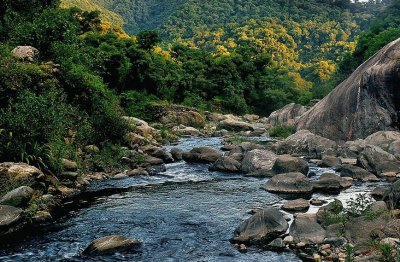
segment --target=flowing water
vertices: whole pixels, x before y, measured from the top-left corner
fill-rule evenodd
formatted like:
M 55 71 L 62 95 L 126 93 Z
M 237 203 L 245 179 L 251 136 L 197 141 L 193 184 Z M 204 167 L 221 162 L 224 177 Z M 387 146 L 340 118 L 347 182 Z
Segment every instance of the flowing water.
M 139 239 L 144 243 L 140 254 L 120 254 L 99 258 L 95 261 L 287 261 L 300 261 L 293 253 L 279 253 L 252 248 L 246 253 L 240 253 L 229 242 L 235 228 L 244 220 L 250 216 L 248 212 L 253 208 L 264 207 L 281 204 L 283 200 L 278 196 L 259 189 L 268 179 L 247 178 L 237 174 L 227 174 L 208 171 L 208 165 L 178 162 L 167 165 L 167 171 L 158 176 L 103 181 L 93 184 L 89 190 L 96 191 L 109 188 L 129 188 L 126 192 L 96 199 L 89 207 L 72 212 L 65 218 L 51 226 L 43 234 L 33 237 L 6 250 L 0 250 L 0 261 L 91 261 L 80 253 L 92 240 L 106 235 L 118 234 Z M 195 146 L 208 145 L 217 148 L 221 147 L 221 138 L 192 139 L 183 139 L 177 146 L 187 151 Z M 365 184 L 356 186 L 341 193 L 339 198 L 344 200 L 354 196 L 354 192 L 364 192 L 373 190 L 372 185 Z M 320 174 L 328 169 L 311 168 Z M 323 199 L 331 199 L 331 196 L 317 195 Z M 316 212 L 314 207 L 310 212 Z

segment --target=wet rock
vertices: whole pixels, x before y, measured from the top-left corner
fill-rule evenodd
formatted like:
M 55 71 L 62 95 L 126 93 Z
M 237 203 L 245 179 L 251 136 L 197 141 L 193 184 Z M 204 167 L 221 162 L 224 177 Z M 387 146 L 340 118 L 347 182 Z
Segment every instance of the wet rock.
M 360 154 L 358 158 L 358 165 L 371 172 L 375 174 L 380 175 L 381 173 L 390 172 L 400 173 L 400 161 L 394 156 L 388 153 L 379 147 L 370 145 L 367 145 L 364 149 Z
M 385 130 L 391 130 L 397 126 L 397 122 L 399 118 L 398 103 L 399 92 L 398 85 L 400 78 L 398 72 L 400 65 L 400 53 L 399 49 L 400 43 L 400 39 L 397 39 L 384 47 L 367 61 L 355 70 L 351 76 L 336 87 L 333 91 L 317 104 L 299 118 L 296 122 L 297 129 L 306 129 L 319 135 L 335 140 L 347 141 L 352 139 L 363 138 L 378 131 Z
M 164 162 L 162 159 L 155 157 L 147 155 L 145 155 L 144 158 L 143 163 L 149 165 L 153 166 L 157 165 L 161 165 L 165 163 Z
M 177 161 L 179 161 L 183 159 L 183 156 L 182 156 L 184 152 L 182 149 L 176 148 L 172 148 L 170 152 L 173 158 Z
M 23 217 L 23 210 L 19 208 L 14 207 L 5 205 L 0 205 L 0 230 L 2 231 L 15 224 L 20 221 Z
M 182 156 L 184 161 L 191 163 L 212 163 L 216 161 L 222 156 L 221 152 L 213 148 L 209 147 L 195 147 L 197 148 L 193 148 L 190 152 L 184 152 Z
M 299 172 L 305 174 L 303 175 L 307 175 L 309 170 L 308 163 L 302 159 L 294 157 L 288 156 L 281 156 L 276 159 L 276 160 L 272 168 L 273 171 L 277 174 L 287 173 L 294 172 Z
M 337 167 L 341 165 L 341 159 L 337 157 L 333 156 L 323 156 L 322 161 L 320 165 L 322 167 Z
M 241 121 L 229 118 L 222 121 L 217 125 L 217 129 L 224 129 L 230 131 L 240 132 L 241 131 L 252 131 L 254 130 L 254 126 L 248 123 Z
M 145 169 L 141 168 L 137 168 L 137 169 L 130 170 L 126 172 L 126 174 L 128 177 L 135 176 L 148 176 L 149 174 Z
M 314 199 L 314 198 L 310 200 L 310 204 L 316 206 L 321 206 L 327 203 L 327 201 L 319 199 Z
M 156 158 L 162 159 L 163 161 L 163 163 L 170 163 L 174 162 L 174 159 L 171 153 L 168 152 L 162 148 L 151 146 L 145 150 L 145 154 L 146 153 Z
M 166 166 L 163 164 L 159 165 L 156 165 L 148 167 L 147 168 L 146 170 L 150 176 L 159 175 L 161 173 L 165 172 L 166 170 Z
M 311 183 L 304 174 L 300 173 L 287 173 L 285 174 L 280 174 L 273 177 L 264 185 L 264 189 L 268 191 L 268 192 L 285 194 L 292 195 L 309 195 L 313 192 L 313 187 Z
M 34 47 L 30 46 L 18 46 L 12 50 L 12 56 L 17 59 L 24 61 L 27 61 L 32 62 L 36 60 L 38 60 L 37 59 L 39 55 L 39 50 Z
M 280 238 L 276 238 L 276 239 L 267 244 L 266 248 L 267 247 L 270 250 L 278 251 L 282 251 L 284 250 L 286 246 L 282 239 Z
M 276 175 L 274 171 L 270 169 L 260 169 L 255 171 L 254 171 L 250 173 L 245 174 L 246 177 L 254 177 L 261 178 L 272 177 Z
M 380 180 L 372 173 L 366 170 L 357 166 L 347 165 L 342 165 L 341 170 L 341 177 L 350 177 L 354 179 L 355 180 L 360 180 L 364 182 L 376 182 Z
M 314 181 L 313 184 L 314 190 L 317 191 L 329 193 L 337 194 L 341 191 L 339 190 L 346 188 L 351 187 L 352 183 L 352 181 L 346 178 L 341 177 L 331 173 L 325 173 L 320 176 L 320 177 L 318 181 Z
M 33 220 L 37 223 L 45 223 L 53 221 L 53 217 L 51 215 L 48 211 L 37 211 L 35 215 L 33 216 Z
M 306 112 L 306 108 L 303 106 L 298 104 L 292 103 L 276 111 L 272 112 L 268 118 L 268 123 L 272 125 L 293 125 L 296 118 L 300 116 Z
M 255 171 L 261 169 L 272 169 L 273 166 L 277 157 L 277 155 L 271 151 L 267 150 L 255 149 L 250 151 L 245 154 L 242 163 L 242 171 L 246 173 L 254 172 Z
M 334 152 L 337 144 L 333 141 L 320 136 L 314 134 L 306 130 L 301 130 L 290 136 L 283 141 L 279 142 L 275 145 L 276 152 L 279 154 L 289 154 L 293 156 L 306 156 L 310 158 L 316 158 L 321 159 L 323 155 L 330 155 Z
M 20 187 L 15 189 L 9 192 L 3 196 L 0 200 L 0 204 L 3 205 L 7 205 L 16 207 L 20 207 L 25 206 L 29 202 L 33 195 L 34 191 L 33 189 L 27 186 L 22 186 Z
M 336 215 L 343 211 L 343 205 L 341 201 L 336 199 L 334 199 L 334 201 L 325 206 L 321 207 L 316 214 L 316 218 L 318 223 L 323 223 L 326 218 L 333 215 Z
M 370 193 L 373 198 L 378 201 L 382 200 L 386 190 L 388 189 L 384 187 L 377 187 Z
M 241 170 L 241 163 L 229 157 L 223 156 L 222 156 L 215 162 L 211 165 L 210 164 L 209 170 L 212 171 L 231 172 L 240 172 Z
M 102 255 L 113 254 L 117 252 L 137 252 L 140 247 L 141 247 L 142 243 L 138 240 L 130 238 L 123 236 L 115 235 L 111 235 L 113 236 L 108 236 L 100 238 L 95 240 L 83 251 L 83 255 L 90 256 L 95 256 Z
M 65 171 L 58 175 L 59 178 L 70 180 L 74 180 L 73 181 L 77 179 L 79 175 L 77 172 L 69 171 Z
M 296 214 L 293 222 L 290 227 L 289 231 L 291 236 L 293 236 L 295 242 L 297 243 L 302 242 L 306 244 L 319 244 L 323 243 L 325 236 L 325 231 L 317 221 L 315 214 Z
M 286 202 L 282 205 L 282 209 L 286 211 L 295 212 L 307 211 L 309 209 L 310 205 L 308 201 L 304 199 L 300 198 L 302 199 L 298 199 Z
M 271 241 L 283 233 L 288 229 L 288 224 L 283 215 L 278 209 L 270 207 L 258 212 L 242 223 L 235 231 L 237 236 L 233 238 L 234 242 L 254 244 L 258 244 L 267 243 Z
M 113 179 L 119 180 L 121 179 L 125 179 L 129 177 L 126 173 L 120 173 L 116 174 L 116 175 L 111 178 Z

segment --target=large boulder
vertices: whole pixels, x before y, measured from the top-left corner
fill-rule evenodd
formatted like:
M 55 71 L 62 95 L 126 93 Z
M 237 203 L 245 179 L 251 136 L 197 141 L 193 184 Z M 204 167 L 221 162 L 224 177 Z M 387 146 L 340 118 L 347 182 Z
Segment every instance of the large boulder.
M 380 218 L 372 220 L 364 217 L 356 217 L 345 223 L 344 234 L 347 240 L 352 244 L 365 245 L 371 242 L 371 233 L 374 231 L 382 231 L 385 227 L 387 223 L 386 221 Z
M 273 171 L 277 174 L 287 173 L 294 172 L 300 172 L 306 175 L 308 174 L 309 168 L 308 163 L 302 159 L 294 157 L 288 156 L 281 156 L 276 159 L 276 160 L 273 166 Z
M 0 204 L 3 205 L 7 205 L 17 207 L 22 207 L 26 205 L 31 199 L 33 195 L 34 191 L 33 189 L 27 186 L 22 186 L 20 187 L 15 189 L 9 192 L 3 196 L 0 200 Z
M 286 202 L 282 205 L 282 209 L 286 211 L 293 212 L 297 212 L 306 211 L 309 209 L 310 205 L 309 201 L 301 198 L 299 199 L 293 200 Z
M 389 207 L 394 208 L 400 209 L 400 180 L 398 180 L 389 187 L 384 193 L 383 199 L 387 204 Z
M 241 163 L 236 160 L 226 156 L 222 156 L 215 162 L 211 165 L 210 164 L 209 170 L 212 171 L 231 172 L 240 172 L 241 170 Z
M 156 105 L 151 108 L 151 113 L 155 121 L 156 119 L 159 123 L 171 126 L 183 125 L 187 126 L 198 127 L 203 127 L 205 124 L 205 118 L 197 111 L 195 109 L 182 106 L 172 105 L 173 106 Z
M 303 198 L 312 194 L 313 188 L 312 184 L 307 178 L 304 174 L 296 172 L 298 173 L 291 173 L 279 174 L 273 177 L 264 185 L 264 189 L 272 193 L 278 193 L 292 195 L 302 195 Z
M 12 56 L 17 59 L 24 61 L 34 62 L 38 57 L 39 55 L 39 50 L 34 47 L 30 46 L 18 46 L 12 50 Z
M 399 90 L 400 76 L 398 73 L 400 69 L 400 39 L 397 39 L 384 47 L 370 59 L 356 69 L 352 75 L 338 86 L 328 95 L 322 100 L 299 118 L 296 122 L 297 130 L 306 129 L 314 133 L 335 140 L 342 140 L 346 141 L 358 138 L 364 138 L 378 131 L 399 129 L 399 108 L 398 103 L 400 96 L 400 88 Z
M 182 155 L 183 160 L 190 163 L 212 163 L 216 161 L 222 156 L 221 152 L 213 148 L 205 146 L 206 147 L 198 147 L 194 148 L 189 152 L 184 152 Z
M 83 252 L 84 255 L 91 256 L 105 255 L 109 254 L 113 254 L 117 252 L 136 252 L 142 246 L 141 242 L 135 239 L 130 238 L 123 236 L 115 235 L 111 235 L 113 236 L 108 236 L 97 239 L 92 242 Z
M 293 125 L 295 121 L 295 119 L 303 114 L 307 111 L 305 107 L 301 105 L 293 103 L 291 103 L 278 110 L 271 113 L 267 120 L 269 124 L 274 125 Z
M 23 216 L 23 210 L 19 208 L 14 207 L 5 205 L 0 205 L 0 230 L 2 230 L 6 228 L 11 226 L 21 220 Z
M 393 141 L 390 145 L 388 149 L 388 153 L 392 154 L 393 155 L 398 159 L 400 159 L 400 140 L 395 140 L 397 141 Z
M 148 138 L 156 138 L 159 134 L 159 130 L 156 129 L 152 127 L 145 121 L 141 119 L 133 117 L 124 116 L 123 118 L 124 118 L 133 129 L 135 132 L 136 133 L 143 137 Z
M 33 179 L 44 176 L 44 174 L 37 168 L 33 166 L 23 163 L 3 162 L 5 163 L 0 163 L 0 183 L 5 180 L 28 180 Z
M 341 177 L 349 177 L 355 180 L 360 180 L 364 182 L 376 182 L 380 180 L 372 173 L 362 168 L 357 166 L 350 165 L 344 164 L 346 165 L 342 165 L 341 170 Z
M 400 161 L 394 156 L 385 151 L 379 147 L 371 145 L 367 145 L 364 149 L 360 154 L 357 160 L 358 164 L 365 169 L 378 175 L 389 172 L 400 173 Z
M 277 155 L 271 151 L 267 150 L 255 149 L 250 151 L 245 154 L 242 163 L 242 171 L 246 173 L 247 173 L 253 172 L 257 170 L 263 169 L 267 170 L 272 169 L 273 166 L 277 157 Z
M 290 234 L 293 238 L 295 243 L 302 242 L 306 244 L 319 244 L 323 243 L 325 236 L 325 231 L 322 227 L 317 221 L 315 214 L 296 214 L 294 220 L 289 229 Z
M 320 176 L 319 180 L 315 181 L 313 181 L 313 185 L 314 191 L 319 191 L 325 193 L 332 193 L 337 194 L 341 191 L 339 190 L 346 188 L 351 187 L 352 183 L 352 179 L 348 179 L 343 177 L 341 177 L 332 173 L 325 173 Z
M 238 145 L 234 146 L 233 147 L 229 152 L 227 155 L 232 158 L 233 158 L 238 161 L 242 161 L 245 154 L 246 153 L 252 150 L 257 149 L 264 149 L 264 147 L 263 146 L 253 142 L 243 142 Z
M 379 131 L 370 135 L 364 140 L 366 144 L 371 145 L 377 146 L 383 149 L 387 149 L 393 141 L 398 140 L 400 140 L 400 132 L 394 131 Z
M 286 232 L 288 228 L 288 224 L 283 215 L 277 208 L 268 207 L 268 208 L 261 210 L 242 223 L 235 231 L 236 237 L 232 238 L 234 242 L 254 244 L 266 244 L 280 235 Z
M 254 126 L 253 125 L 243 121 L 237 120 L 230 118 L 228 118 L 222 121 L 217 125 L 217 129 L 222 129 L 230 131 L 237 131 L 235 132 L 242 131 L 252 131 L 254 130 Z
M 306 156 L 312 158 L 322 158 L 323 155 L 327 155 L 334 154 L 336 147 L 336 143 L 333 141 L 320 136 L 314 134 L 309 131 L 305 130 L 301 130 L 290 136 L 283 141 L 280 142 L 275 145 L 275 149 L 278 154 L 289 154 L 293 156 Z

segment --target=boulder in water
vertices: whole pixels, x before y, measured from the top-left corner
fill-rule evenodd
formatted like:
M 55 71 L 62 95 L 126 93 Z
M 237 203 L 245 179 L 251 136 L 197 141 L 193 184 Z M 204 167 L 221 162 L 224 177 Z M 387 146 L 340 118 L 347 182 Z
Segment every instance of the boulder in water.
M 83 252 L 84 255 L 90 256 L 94 256 L 112 254 L 118 252 L 137 252 L 140 247 L 141 247 L 142 243 L 138 240 L 118 235 L 111 235 L 113 236 L 108 236 L 97 239 L 92 242 Z

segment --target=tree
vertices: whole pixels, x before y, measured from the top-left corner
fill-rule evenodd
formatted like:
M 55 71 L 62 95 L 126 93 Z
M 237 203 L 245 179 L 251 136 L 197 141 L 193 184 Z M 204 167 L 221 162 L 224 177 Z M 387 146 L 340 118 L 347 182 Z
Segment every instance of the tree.
M 148 30 L 140 32 L 139 32 L 136 37 L 137 37 L 137 42 L 139 47 L 146 50 L 150 50 L 157 44 L 161 41 L 161 40 L 158 33 L 159 32 Z

